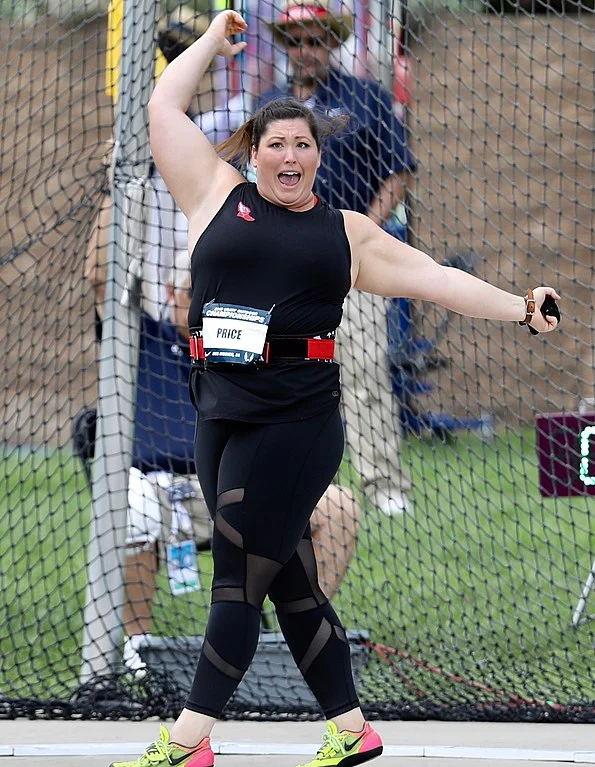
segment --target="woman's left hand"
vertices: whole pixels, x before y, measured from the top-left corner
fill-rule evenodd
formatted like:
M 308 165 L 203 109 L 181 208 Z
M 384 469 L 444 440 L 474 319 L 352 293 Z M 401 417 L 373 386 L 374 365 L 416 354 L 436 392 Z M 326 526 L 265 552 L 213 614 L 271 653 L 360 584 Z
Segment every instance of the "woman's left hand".
M 535 311 L 530 327 L 540 333 L 550 332 L 556 328 L 558 324 L 558 320 L 554 317 L 550 315 L 543 315 L 541 311 L 542 306 L 547 296 L 551 296 L 554 300 L 559 301 L 560 297 L 554 289 L 550 287 L 536 287 L 533 291 L 535 302 Z
M 227 38 L 242 34 L 246 30 L 248 26 L 246 22 L 238 12 L 230 10 L 226 10 L 221 12 L 214 18 L 205 34 L 215 38 L 218 42 L 219 46 L 217 54 L 230 58 L 243 51 L 247 44 L 245 41 L 234 43 Z

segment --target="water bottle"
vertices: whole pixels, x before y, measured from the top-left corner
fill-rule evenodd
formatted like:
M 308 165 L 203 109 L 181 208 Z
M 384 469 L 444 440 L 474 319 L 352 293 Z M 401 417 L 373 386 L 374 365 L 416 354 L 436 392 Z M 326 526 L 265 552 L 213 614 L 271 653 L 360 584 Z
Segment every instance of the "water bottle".
M 401 202 L 397 206 L 388 220 L 384 223 L 382 228 L 393 237 L 405 242 L 407 241 L 407 213 L 405 205 Z

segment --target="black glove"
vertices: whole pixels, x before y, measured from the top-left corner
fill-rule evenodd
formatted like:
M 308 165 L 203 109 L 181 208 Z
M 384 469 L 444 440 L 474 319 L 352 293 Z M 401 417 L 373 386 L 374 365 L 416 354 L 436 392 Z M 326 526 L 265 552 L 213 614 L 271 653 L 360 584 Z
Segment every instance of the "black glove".
M 553 317 L 560 323 L 560 312 L 556 301 L 551 295 L 547 295 L 544 300 L 540 310 L 544 317 L 548 316 Z M 540 332 L 528 325 L 529 330 L 531 334 L 536 335 Z

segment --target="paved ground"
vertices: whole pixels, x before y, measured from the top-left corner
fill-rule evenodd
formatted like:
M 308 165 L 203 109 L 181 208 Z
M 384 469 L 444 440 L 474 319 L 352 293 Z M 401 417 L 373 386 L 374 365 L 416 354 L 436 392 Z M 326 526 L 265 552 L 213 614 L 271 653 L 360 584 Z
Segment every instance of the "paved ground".
M 427 722 L 376 722 L 376 726 L 384 738 L 387 753 L 377 764 L 386 767 L 451 767 L 454 758 L 465 767 L 526 767 L 529 759 L 531 767 L 558 767 L 569 762 L 595 764 L 595 725 L 499 724 Z M 134 758 L 144 745 L 157 736 L 158 722 L 54 722 L 19 720 L 0 722 L 0 767 L 76 767 L 106 767 L 115 759 Z M 293 767 L 300 762 L 306 761 L 319 742 L 323 726 L 320 722 L 309 723 L 223 722 L 216 727 L 213 739 L 215 748 L 225 752 L 217 757 L 217 767 Z
M 76 767 L 82 766 L 87 767 L 109 767 L 112 757 L 65 757 L 61 758 L 53 757 L 14 757 L 6 760 L 7 767 Z M 281 756 L 226 756 L 217 758 L 217 767 L 296 767 L 297 757 Z M 451 759 L 446 764 L 444 759 L 425 758 L 422 765 L 419 759 L 384 756 L 372 763 L 381 767 L 449 767 L 454 764 Z M 527 767 L 527 761 L 476 760 L 472 759 L 465 759 L 461 767 L 523 767 Z M 529 767 L 561 767 L 568 763 L 531 761 Z M 5 765 L 3 760 L 0 764 Z

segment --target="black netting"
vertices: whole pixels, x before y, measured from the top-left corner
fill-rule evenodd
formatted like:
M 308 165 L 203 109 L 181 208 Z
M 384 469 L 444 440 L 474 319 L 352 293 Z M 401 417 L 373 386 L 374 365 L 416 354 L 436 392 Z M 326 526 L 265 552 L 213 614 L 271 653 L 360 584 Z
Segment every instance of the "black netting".
M 368 213 L 397 238 L 518 295 L 538 284 L 553 284 L 563 296 L 561 330 L 535 339 L 516 324 L 467 319 L 424 302 L 351 295 L 337 343 L 345 377 L 343 394 L 347 447 L 340 473 L 311 522 L 320 577 L 348 631 L 361 701 L 368 715 L 381 718 L 595 722 L 595 678 L 593 674 L 595 543 L 593 522 L 595 410 L 592 334 L 595 64 L 593 7 L 586 2 L 387 3 L 365 0 L 332 9 L 334 23 L 327 28 L 301 21 L 273 36 L 268 22 L 282 18 L 281 3 L 247 0 L 248 49 L 228 65 L 220 58 L 205 78 L 192 114 L 213 142 L 223 140 L 262 102 L 265 91 L 292 92 L 329 117 L 350 113 L 344 133 L 330 140 L 316 191 L 334 205 Z M 0 440 L 0 718 L 140 718 L 175 716 L 184 704 L 202 644 L 210 598 L 210 526 L 193 472 L 193 415 L 187 392 L 187 348 L 176 327 L 166 286 L 170 279 L 177 306 L 188 298 L 185 222 L 158 175 L 143 159 L 144 135 L 112 147 L 126 133 L 127 115 L 118 124 L 117 88 L 106 94 L 106 47 L 122 46 L 118 3 L 54 2 L 44 5 L 6 0 L 0 7 L 2 78 L 0 338 L 3 351 Z M 315 718 L 321 714 L 282 642 L 272 605 L 266 602 L 257 657 L 224 715 L 245 718 Z M 131 89 L 148 74 L 141 57 L 167 41 L 171 58 L 204 31 L 209 8 L 162 6 L 159 30 L 134 30 Z M 167 547 L 175 543 L 178 559 L 167 564 Z

